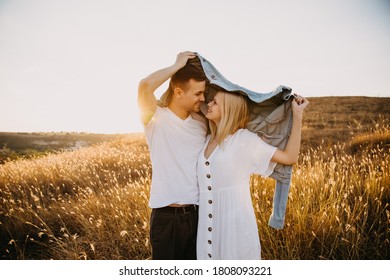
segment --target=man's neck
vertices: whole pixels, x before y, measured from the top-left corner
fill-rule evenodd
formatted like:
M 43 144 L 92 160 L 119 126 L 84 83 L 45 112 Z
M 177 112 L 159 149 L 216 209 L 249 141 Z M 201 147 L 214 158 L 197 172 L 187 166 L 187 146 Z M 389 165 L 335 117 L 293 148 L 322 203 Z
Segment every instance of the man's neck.
M 180 108 L 174 104 L 171 103 L 168 107 L 173 113 L 183 120 L 187 119 L 189 117 L 190 113 L 190 112 L 187 111 L 182 109 L 183 108 Z

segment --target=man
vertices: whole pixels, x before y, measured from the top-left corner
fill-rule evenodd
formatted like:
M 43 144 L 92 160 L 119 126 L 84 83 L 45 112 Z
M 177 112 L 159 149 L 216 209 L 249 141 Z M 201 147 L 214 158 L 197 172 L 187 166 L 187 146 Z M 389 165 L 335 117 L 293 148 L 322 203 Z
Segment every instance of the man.
M 152 181 L 149 204 L 152 209 L 150 224 L 150 235 L 153 259 L 196 259 L 196 238 L 198 218 L 198 203 L 199 193 L 196 172 L 196 167 L 198 155 L 205 141 L 206 127 L 204 120 L 197 114 L 200 110 L 201 103 L 205 100 L 204 95 L 206 83 L 206 78 L 199 60 L 193 52 L 182 52 L 177 55 L 176 62 L 172 65 L 155 72 L 140 81 L 138 91 L 138 101 L 141 117 L 150 151 L 152 166 Z M 160 107 L 154 94 L 155 90 L 171 77 L 168 91 L 162 96 L 163 106 Z

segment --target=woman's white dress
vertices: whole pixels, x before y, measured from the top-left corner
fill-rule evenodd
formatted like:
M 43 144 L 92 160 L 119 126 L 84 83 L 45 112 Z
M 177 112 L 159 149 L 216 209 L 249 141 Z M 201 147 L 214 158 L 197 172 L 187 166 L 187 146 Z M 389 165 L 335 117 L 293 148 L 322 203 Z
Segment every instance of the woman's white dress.
M 251 174 L 255 173 L 265 176 L 269 176 L 275 167 L 276 163 L 270 161 L 277 148 L 266 143 L 255 134 L 245 129 L 240 129 L 234 135 L 230 135 L 221 145 L 217 146 L 207 160 L 204 153 L 210 138 L 209 136 L 204 147 L 199 156 L 197 169 L 200 192 L 199 203 L 199 219 L 197 241 L 197 259 L 260 259 L 261 255 L 259 235 L 254 211 L 251 198 L 249 181 Z

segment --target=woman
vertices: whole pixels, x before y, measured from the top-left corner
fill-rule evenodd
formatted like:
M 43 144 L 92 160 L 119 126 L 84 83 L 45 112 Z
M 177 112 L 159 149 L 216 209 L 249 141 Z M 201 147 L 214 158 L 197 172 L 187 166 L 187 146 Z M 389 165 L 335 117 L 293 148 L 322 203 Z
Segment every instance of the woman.
M 248 106 L 244 96 L 236 94 L 219 91 L 209 103 L 206 117 L 209 121 L 210 131 L 204 147 L 199 156 L 197 169 L 200 192 L 199 205 L 199 219 L 197 241 L 197 259 L 261 259 L 261 253 L 257 224 L 251 199 L 249 181 L 251 174 L 255 173 L 265 176 L 269 176 L 277 163 L 291 165 L 297 162 L 300 144 L 302 116 L 308 102 L 304 97 L 296 96 L 293 102 L 293 124 L 291 134 L 285 150 L 281 150 L 267 144 L 257 135 L 245 129 L 248 118 Z

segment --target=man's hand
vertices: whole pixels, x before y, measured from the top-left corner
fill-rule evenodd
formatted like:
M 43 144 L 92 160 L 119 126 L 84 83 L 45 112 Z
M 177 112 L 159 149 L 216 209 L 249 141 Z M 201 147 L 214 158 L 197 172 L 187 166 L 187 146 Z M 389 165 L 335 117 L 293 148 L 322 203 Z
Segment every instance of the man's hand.
M 186 51 L 185 52 L 181 52 L 177 55 L 175 64 L 180 68 L 183 68 L 186 64 L 189 58 L 190 59 L 195 58 L 195 56 L 196 56 L 194 52 Z

